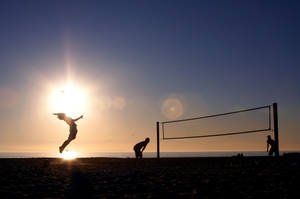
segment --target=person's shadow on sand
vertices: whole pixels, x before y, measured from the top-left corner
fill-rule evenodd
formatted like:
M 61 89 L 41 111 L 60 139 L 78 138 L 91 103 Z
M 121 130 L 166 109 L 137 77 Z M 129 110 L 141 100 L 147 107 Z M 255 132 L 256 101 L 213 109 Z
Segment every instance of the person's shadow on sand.
M 72 173 L 70 184 L 65 196 L 67 197 L 65 198 L 94 198 L 94 190 L 92 185 L 88 178 L 79 170 L 74 170 Z

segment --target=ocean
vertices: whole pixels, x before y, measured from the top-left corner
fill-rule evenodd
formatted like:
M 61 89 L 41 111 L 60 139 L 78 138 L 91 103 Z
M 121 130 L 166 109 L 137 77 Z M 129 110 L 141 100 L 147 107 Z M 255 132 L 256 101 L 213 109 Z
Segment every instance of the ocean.
M 268 156 L 267 152 L 263 151 L 244 151 L 238 152 L 234 151 L 236 152 L 162 152 L 160 153 L 160 157 L 174 157 L 172 158 L 179 157 L 227 157 L 234 156 L 240 153 L 241 153 L 245 156 Z M 0 158 L 60 158 L 61 154 L 57 153 L 45 152 L 20 152 L 16 153 L 12 152 L 0 152 Z M 77 156 L 79 158 L 105 157 L 108 158 L 134 158 L 135 156 L 134 152 L 91 152 L 89 153 L 78 153 Z M 154 158 L 158 155 L 157 154 L 156 152 L 144 152 L 142 157 L 149 158 Z M 281 151 L 280 154 L 281 155 L 285 153 L 296 152 L 300 152 L 298 151 Z

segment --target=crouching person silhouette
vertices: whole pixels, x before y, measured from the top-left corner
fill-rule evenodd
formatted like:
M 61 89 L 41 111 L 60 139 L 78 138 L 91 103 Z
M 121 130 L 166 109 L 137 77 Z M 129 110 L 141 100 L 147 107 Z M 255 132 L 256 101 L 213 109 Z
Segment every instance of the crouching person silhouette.
M 138 158 L 142 158 L 143 156 L 142 152 L 144 151 L 147 145 L 150 141 L 149 137 L 148 139 L 147 137 L 145 140 L 136 144 L 133 149 L 134 149 L 137 160 Z
M 52 115 L 57 115 L 58 119 L 63 120 L 68 124 L 70 128 L 69 129 L 69 136 L 67 140 L 59 147 L 59 152 L 62 153 L 65 148 L 71 141 L 75 139 L 78 131 L 77 128 L 77 126 L 75 122 L 80 119 L 83 118 L 83 115 L 75 119 L 73 119 L 69 117 L 66 116 L 65 113 L 55 113 Z

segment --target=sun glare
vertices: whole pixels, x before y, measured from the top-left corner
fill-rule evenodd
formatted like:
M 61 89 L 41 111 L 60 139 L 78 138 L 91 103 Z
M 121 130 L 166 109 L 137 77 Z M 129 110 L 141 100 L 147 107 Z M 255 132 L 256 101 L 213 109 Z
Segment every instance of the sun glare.
M 77 158 L 77 153 L 73 151 L 64 151 L 61 155 L 62 158 L 66 160 L 72 160 Z
M 83 89 L 73 84 L 68 84 L 66 85 L 61 87 L 53 88 L 52 93 L 50 101 L 51 106 L 51 110 L 54 114 L 59 112 L 64 113 L 71 117 L 77 117 L 77 116 L 85 113 L 87 108 L 87 92 Z

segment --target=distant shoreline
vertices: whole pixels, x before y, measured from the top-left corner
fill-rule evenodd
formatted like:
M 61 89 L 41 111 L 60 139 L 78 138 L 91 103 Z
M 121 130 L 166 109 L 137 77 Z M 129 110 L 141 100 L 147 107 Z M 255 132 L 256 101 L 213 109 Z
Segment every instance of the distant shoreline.
M 192 157 L 190 158 L 197 157 L 229 157 L 234 156 L 238 154 L 242 154 L 245 156 L 268 156 L 267 152 L 263 151 L 235 151 L 231 152 L 161 152 L 160 155 L 163 158 L 176 158 L 187 157 L 185 158 Z M 0 152 L 0 159 L 5 158 L 60 158 L 60 153 L 40 152 L 21 152 L 23 153 L 17 152 L 18 153 L 12 152 Z M 93 152 L 89 153 L 78 153 L 78 158 L 133 158 L 135 157 L 133 152 Z M 144 158 L 156 158 L 157 154 L 156 152 L 144 152 Z M 300 153 L 300 151 L 280 151 L 280 155 L 287 153 Z

